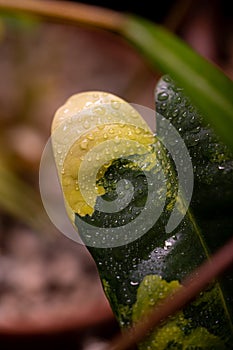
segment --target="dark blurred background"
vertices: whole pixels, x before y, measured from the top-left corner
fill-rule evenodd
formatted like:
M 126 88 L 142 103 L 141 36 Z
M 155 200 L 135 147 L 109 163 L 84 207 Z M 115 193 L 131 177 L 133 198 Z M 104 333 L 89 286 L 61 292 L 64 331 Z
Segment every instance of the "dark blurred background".
M 170 29 L 174 31 L 188 42 L 201 53 L 207 57 L 222 64 L 229 59 L 229 38 L 232 32 L 232 23 L 233 15 L 231 3 L 226 0 L 215 0 L 211 1 L 205 0 L 186 0 L 144 1 L 140 2 L 120 1 L 90 1 L 83 1 L 83 3 L 109 8 L 121 12 L 130 13 L 147 18 L 157 23 L 163 24 Z
M 141 2 L 123 1 L 122 0 L 118 1 L 94 1 L 88 0 L 90 1 L 82 1 L 82 3 L 99 6 L 112 9 L 118 11 L 128 13 L 133 13 L 139 15 L 157 22 L 162 22 L 165 18 L 168 13 L 175 2 L 174 0 L 156 1 L 149 1 L 149 0 Z M 73 1 L 76 2 L 78 1 Z

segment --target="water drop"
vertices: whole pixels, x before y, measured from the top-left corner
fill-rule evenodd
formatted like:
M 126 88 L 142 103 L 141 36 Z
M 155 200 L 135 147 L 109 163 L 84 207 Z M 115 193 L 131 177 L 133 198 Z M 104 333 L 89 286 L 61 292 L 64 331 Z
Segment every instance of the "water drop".
M 155 302 L 153 298 L 150 298 L 149 303 L 149 305 L 154 306 L 155 304 Z
M 192 129 L 193 134 L 194 133 L 198 133 L 200 131 L 201 127 L 199 126 L 198 126 Z
M 118 126 L 121 128 L 123 128 L 127 125 L 123 123 L 119 123 Z
M 87 136 L 88 140 L 93 141 L 94 139 L 94 138 L 93 134 L 90 134 Z
M 179 143 L 179 140 L 177 139 L 172 139 L 170 140 L 169 141 L 169 145 L 174 146 Z
M 118 195 L 119 198 L 123 198 L 124 196 L 124 192 L 119 192 Z
M 90 125 L 89 121 L 87 120 L 85 120 L 85 122 L 83 124 L 84 129 L 89 129 Z
M 171 80 L 169 76 L 166 76 L 162 79 L 166 82 L 171 82 Z
M 192 123 L 192 125 L 195 121 L 195 116 L 192 116 L 190 119 L 190 123 Z M 188 114 L 185 112 L 184 112 L 184 113 Z M 184 114 L 183 115 L 184 117 Z
M 158 100 L 161 101 L 167 100 L 169 96 L 168 95 L 166 92 L 162 92 L 158 94 Z
M 130 117 L 137 118 L 137 114 L 133 109 L 130 114 L 132 116 Z
M 105 128 L 105 124 L 101 124 L 101 121 L 99 121 L 98 128 L 99 130 L 103 130 Z
M 121 108 L 120 107 L 120 102 L 115 100 L 112 100 L 111 103 L 112 108 L 117 109 Z
M 165 111 L 167 107 L 167 103 L 165 102 L 163 102 L 160 107 L 163 111 Z
M 93 110 L 93 112 L 99 115 L 104 115 L 106 111 L 104 107 L 98 106 L 96 106 Z
M 136 286 L 140 283 L 138 282 L 130 281 L 130 283 L 132 286 Z
M 196 146 L 198 144 L 199 140 L 199 138 L 193 138 L 189 140 L 189 146 Z
M 182 120 L 182 119 L 183 118 L 179 117 L 176 122 L 178 123 L 176 124 L 181 124 Z
M 164 250 L 165 250 L 169 249 L 172 245 L 172 242 L 168 241 L 165 241 Z
M 114 141 L 116 144 L 120 144 L 121 141 L 117 135 L 114 139 Z
M 86 150 L 88 147 L 88 141 L 89 140 L 85 139 L 81 142 L 80 147 L 82 150 Z
M 175 109 L 172 114 L 173 117 L 175 117 L 179 114 L 179 110 L 177 109 Z
M 125 190 L 131 189 L 130 188 L 130 184 L 127 182 L 125 185 Z
M 141 134 L 141 129 L 140 129 L 137 127 L 135 131 L 135 132 L 137 135 Z

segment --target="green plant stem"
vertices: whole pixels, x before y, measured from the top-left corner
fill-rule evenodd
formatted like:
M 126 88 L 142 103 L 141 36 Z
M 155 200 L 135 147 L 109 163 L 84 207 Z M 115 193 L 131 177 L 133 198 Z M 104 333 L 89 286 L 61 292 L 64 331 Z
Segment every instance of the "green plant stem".
M 187 279 L 183 281 L 183 287 L 177 292 L 168 297 L 161 305 L 157 307 L 144 319 L 128 331 L 113 340 L 113 341 L 108 348 L 110 350 L 126 350 L 130 349 L 135 345 L 142 341 L 145 337 L 145 335 L 157 326 L 168 317 L 176 313 L 190 302 L 215 279 L 221 275 L 224 271 L 232 265 L 233 261 L 233 239 L 232 239 L 212 256 L 211 260 L 204 263 L 190 275 Z

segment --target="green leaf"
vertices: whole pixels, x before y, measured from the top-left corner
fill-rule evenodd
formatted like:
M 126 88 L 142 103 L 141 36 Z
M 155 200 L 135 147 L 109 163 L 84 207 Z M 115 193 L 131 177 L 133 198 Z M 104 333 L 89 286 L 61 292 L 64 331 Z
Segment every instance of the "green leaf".
M 162 168 L 166 175 L 167 182 L 170 186 L 172 192 L 168 194 L 165 208 L 159 220 L 146 232 L 138 239 L 129 244 L 111 248 L 88 247 L 97 265 L 104 289 L 121 327 L 127 327 L 138 320 L 141 313 L 149 309 L 157 304 L 159 295 L 161 299 L 165 298 L 171 286 L 176 286 L 208 257 L 206 247 L 192 215 L 188 212 L 180 225 L 171 234 L 165 231 L 166 223 L 172 211 L 177 191 L 177 179 L 169 158 L 162 146 L 158 144 L 158 150 L 161 157 L 156 157 L 156 164 L 143 172 L 137 167 L 130 166 L 128 162 L 119 159 L 112 164 L 105 173 L 101 183 L 105 189 L 105 198 L 114 199 L 116 195 L 116 182 L 123 178 L 134 184 L 134 193 L 131 204 L 118 213 L 100 213 L 97 209 L 91 217 L 80 218 L 76 213 L 76 224 L 83 240 L 86 244 L 99 240 L 99 227 L 106 228 L 106 239 L 111 239 L 111 229 L 114 224 L 120 226 L 125 225 L 137 215 L 145 204 L 148 190 L 144 179 L 148 176 L 147 172 L 154 171 L 158 167 Z M 231 324 L 219 284 L 215 282 L 209 289 L 203 293 L 202 300 L 184 309 L 181 316 L 166 325 L 150 338 L 146 340 L 146 345 L 154 349 L 153 342 L 159 345 L 158 349 L 167 349 L 160 344 L 168 346 L 177 343 L 189 346 L 197 346 L 208 349 L 208 342 L 217 344 L 211 348 L 217 350 L 220 343 L 222 349 L 226 349 L 231 341 Z M 85 224 L 86 222 L 94 225 L 95 229 L 89 232 Z M 152 197 L 159 199 L 159 193 L 155 190 Z M 179 329 L 180 337 L 173 331 L 175 326 Z M 140 345 L 139 349 L 146 349 L 145 345 Z M 198 338 L 194 342 L 194 334 Z M 141 298 L 145 292 L 146 297 Z M 169 333 L 169 345 L 167 342 Z M 147 217 L 148 222 L 151 217 Z
M 151 302 L 156 306 L 159 294 L 163 300 L 171 286 L 180 285 L 187 276 L 208 258 L 208 251 L 196 222 L 189 210 L 185 215 L 185 202 L 179 189 L 179 180 L 169 153 L 158 138 L 151 133 L 145 148 L 131 147 L 130 139 L 138 141 L 138 147 L 147 133 L 146 129 L 128 127 L 126 123 L 121 122 L 122 114 L 118 108 L 114 125 L 105 124 L 113 116 L 112 98 L 101 125 L 96 128 L 96 124 L 99 120 L 98 109 L 90 107 L 93 96 L 86 93 L 73 97 L 73 106 L 69 111 L 72 116 L 72 126 L 68 117 L 66 122 L 63 117 L 63 108 L 55 118 L 62 120 L 62 131 L 51 135 L 58 145 L 64 140 L 63 131 L 67 141 L 63 162 L 60 156 L 56 158 L 58 166 L 63 169 L 60 173 L 63 178 L 72 175 L 72 187 L 69 181 L 60 181 L 65 194 L 71 220 L 77 226 L 80 235 L 96 262 L 105 291 L 121 327 L 127 327 L 137 320 L 137 316 L 140 312 L 141 296 L 149 286 L 143 309 L 148 309 Z M 220 285 L 215 281 L 195 301 L 183 309 L 181 317 L 172 324 L 168 323 L 155 339 L 151 339 L 153 350 L 153 341 L 162 346 L 161 350 L 178 344 L 185 345 L 187 349 L 191 347 L 208 348 L 208 343 L 213 344 L 212 349 L 227 348 L 232 342 L 232 331 L 230 317 Z M 85 190 L 89 193 L 89 187 L 95 194 L 95 201 L 92 212 L 80 212 L 80 208 L 90 197 L 83 197 L 81 202 L 75 198 L 80 187 L 77 159 L 87 159 L 88 165 L 81 162 L 79 168 L 84 167 L 85 175 L 82 179 Z M 80 100 L 85 96 L 84 103 L 90 102 L 84 116 L 89 127 L 81 137 L 76 132 L 80 126 Z M 176 205 L 178 203 L 178 211 L 185 216 L 181 223 L 171 232 L 165 229 Z M 124 118 L 135 117 L 135 112 L 126 108 L 124 100 Z M 91 169 L 97 164 L 98 168 L 93 181 L 95 186 L 90 186 Z M 119 196 L 121 205 L 115 210 L 107 210 L 113 203 Z M 111 137 L 116 141 L 112 144 L 104 142 Z M 127 197 L 127 190 L 130 183 L 133 189 Z M 156 216 L 162 202 L 162 209 L 157 219 Z M 174 331 L 174 327 L 179 329 L 179 338 Z M 105 200 L 105 210 L 100 209 L 104 199 Z M 93 164 L 97 159 L 103 159 L 100 163 Z M 96 196 L 96 191 L 99 187 L 102 191 Z M 84 148 L 82 144 L 83 136 L 86 140 Z M 111 158 L 106 159 L 106 154 L 111 153 Z M 163 91 L 163 102 L 165 94 L 168 99 L 168 94 Z M 166 119 L 161 117 L 161 124 Z M 109 135 L 104 131 L 109 129 Z M 94 158 L 91 154 L 94 149 Z M 89 122 L 94 122 L 94 127 Z M 140 121 L 140 115 L 136 116 Z M 169 333 L 169 345 L 167 342 Z
M 194 173 L 194 189 L 191 204 L 191 208 L 198 224 L 202 231 L 209 250 L 213 252 L 224 244 L 232 237 L 233 227 L 232 213 L 233 201 L 233 154 L 214 132 L 210 124 L 206 122 L 202 114 L 191 103 L 190 99 L 184 94 L 184 90 L 169 77 L 169 76 L 165 76 L 160 79 L 157 85 L 155 93 L 156 111 L 161 114 L 166 118 L 176 127 L 184 141 L 189 151 L 192 161 Z M 222 277 L 221 282 L 232 317 L 233 293 L 233 282 L 232 273 L 229 272 Z M 166 101 L 160 99 L 161 94 L 167 96 Z
M 159 327 L 151 333 L 149 337 L 138 346 L 140 350 L 151 348 L 154 350 L 168 349 L 172 348 L 179 349 L 201 348 L 202 349 L 226 349 L 224 343 L 219 337 L 208 331 L 207 327 L 197 326 L 194 330 L 190 318 L 187 318 L 183 311 L 180 311 L 171 317 Z M 162 302 L 167 297 L 181 287 L 178 281 L 172 281 L 169 283 L 163 280 L 159 276 L 153 275 L 149 275 L 144 278 L 139 287 L 137 293 L 137 300 L 133 307 L 133 319 L 135 323 L 147 315 L 155 305 Z M 212 298 L 212 303 L 217 309 L 219 306 L 218 291 L 213 288 L 209 296 L 207 291 L 203 296 L 200 297 L 192 304 L 197 305 L 208 305 L 208 298 Z
M 139 319 L 141 313 L 139 305 L 142 301 L 141 296 L 146 290 L 142 308 L 146 311 L 157 304 L 159 294 L 162 299 L 167 296 L 168 287 L 167 283 L 176 286 L 188 275 L 208 257 L 207 251 L 200 233 L 192 216 L 188 213 L 181 224 L 171 234 L 165 233 L 165 225 L 173 207 L 169 205 L 172 201 L 176 193 L 172 169 L 167 166 L 166 154 L 162 153 L 165 161 L 158 165 L 170 170 L 167 176 L 174 190 L 173 194 L 168 200 L 166 208 L 158 221 L 140 238 L 129 244 L 111 248 L 102 248 L 88 247 L 89 250 L 96 262 L 105 291 L 114 312 L 121 326 L 127 327 Z M 195 345 L 193 338 L 194 334 L 199 334 L 198 347 L 207 348 L 208 341 L 216 342 L 216 346 L 211 348 L 217 350 L 219 344 L 225 349 L 232 340 L 230 339 L 231 329 L 229 315 L 225 305 L 219 285 L 216 283 L 211 286 L 209 290 L 204 292 L 202 302 L 189 306 L 182 311 L 183 327 L 180 323 L 180 317 L 173 323 L 166 324 L 165 328 L 161 329 L 157 335 L 146 341 L 147 346 L 152 346 L 149 342 L 155 342 L 160 345 L 165 344 L 169 334 L 169 340 L 180 343 Z M 95 231 L 92 229 L 92 242 L 98 239 L 100 226 L 111 232 L 112 225 L 117 221 L 118 225 L 126 225 L 131 219 L 133 214 L 146 202 L 141 200 L 147 196 L 146 188 L 143 176 L 139 174 L 139 169 L 129 167 L 125 164 L 118 160 L 112 164 L 104 175 L 105 195 L 113 199 L 114 181 L 119 180 L 123 166 L 125 170 L 123 176 L 134 183 L 134 195 L 130 206 L 120 212 L 112 214 L 101 213 L 96 210 L 90 218 L 86 217 L 86 221 L 96 226 Z M 90 232 L 77 220 L 78 228 L 84 242 L 89 242 Z M 179 329 L 180 333 L 179 340 L 172 331 L 176 325 Z M 160 292 L 158 292 L 158 281 L 161 281 Z M 182 328 L 187 325 L 187 336 Z M 154 198 L 158 198 L 158 193 L 154 192 Z M 165 349 L 165 347 L 158 347 L 158 349 Z M 143 189 L 143 194 L 138 190 Z M 140 289 L 142 294 L 138 294 Z M 179 328 L 176 323 L 180 324 Z
M 156 111 L 168 119 L 180 134 L 188 149 L 192 160 L 195 182 L 192 206 L 198 216 L 206 217 L 212 213 L 224 215 L 228 213 L 233 204 L 233 154 L 230 150 L 220 139 L 216 134 L 210 124 L 206 122 L 204 117 L 196 107 L 191 102 L 189 97 L 184 93 L 184 89 L 177 85 L 169 76 L 165 76 L 160 79 L 157 85 L 155 93 Z
M 222 73 L 219 69 L 199 55 L 175 35 L 169 32 L 164 28 L 154 24 L 144 19 L 135 17 L 129 17 L 122 30 L 122 34 L 137 47 L 144 57 L 150 60 L 153 67 L 158 68 L 164 73 L 170 75 L 184 88 L 186 93 L 203 114 L 207 121 L 211 123 L 219 135 L 233 150 L 233 139 L 232 135 L 233 127 L 233 84 L 231 80 Z

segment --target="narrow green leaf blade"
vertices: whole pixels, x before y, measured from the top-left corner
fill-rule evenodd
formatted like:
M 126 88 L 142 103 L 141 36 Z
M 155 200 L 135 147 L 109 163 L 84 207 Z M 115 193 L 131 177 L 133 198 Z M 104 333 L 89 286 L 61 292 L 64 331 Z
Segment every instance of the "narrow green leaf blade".
M 122 33 L 128 40 L 132 42 L 151 63 L 155 67 L 166 73 L 170 74 L 185 90 L 187 95 L 191 98 L 192 102 L 198 107 L 205 117 L 213 126 L 222 139 L 233 149 L 233 139 L 232 135 L 233 127 L 233 82 L 216 67 L 199 55 L 181 40 L 177 37 L 163 28 L 144 19 L 135 17 L 129 17 Z

